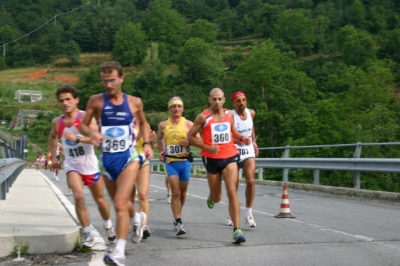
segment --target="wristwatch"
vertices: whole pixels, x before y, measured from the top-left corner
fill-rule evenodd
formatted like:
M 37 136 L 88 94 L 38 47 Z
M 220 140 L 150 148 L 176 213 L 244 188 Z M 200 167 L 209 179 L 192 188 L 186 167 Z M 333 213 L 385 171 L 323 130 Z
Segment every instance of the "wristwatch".
M 77 134 L 76 137 L 76 143 L 80 143 L 80 141 L 82 137 L 82 135 L 81 134 Z

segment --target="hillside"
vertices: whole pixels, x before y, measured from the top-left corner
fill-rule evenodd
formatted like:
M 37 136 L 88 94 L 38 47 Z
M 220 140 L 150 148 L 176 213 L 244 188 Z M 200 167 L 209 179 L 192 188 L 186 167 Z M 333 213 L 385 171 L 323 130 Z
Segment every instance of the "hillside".
M 0 103 L 7 108 L 0 110 L 0 115 L 3 119 L 12 117 L 12 121 L 15 122 L 15 117 L 19 110 L 41 110 L 58 111 L 58 105 L 55 99 L 54 92 L 58 86 L 67 83 L 76 83 L 81 73 L 88 70 L 91 65 L 101 63 L 111 59 L 111 55 L 103 53 L 99 54 L 93 53 L 81 54 L 81 62 L 79 66 L 75 67 L 71 67 L 68 60 L 62 59 L 55 61 L 54 64 L 36 67 L 13 69 L 9 69 L 1 71 L 0 80 Z M 42 92 L 43 97 L 41 102 L 16 102 L 14 99 L 16 90 L 37 90 Z

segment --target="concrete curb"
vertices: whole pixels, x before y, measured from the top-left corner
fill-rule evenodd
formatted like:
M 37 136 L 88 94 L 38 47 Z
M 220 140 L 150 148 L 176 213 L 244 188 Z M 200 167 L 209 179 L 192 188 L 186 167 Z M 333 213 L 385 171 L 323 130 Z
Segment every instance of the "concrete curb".
M 45 180 L 46 177 L 39 171 L 32 169 L 24 169 L 20 174 L 11 188 L 6 201 L 0 201 L 0 257 L 8 256 L 16 245 L 29 245 L 28 253 L 33 254 L 56 253 L 66 253 L 73 250 L 76 242 L 80 238 L 79 228 Z

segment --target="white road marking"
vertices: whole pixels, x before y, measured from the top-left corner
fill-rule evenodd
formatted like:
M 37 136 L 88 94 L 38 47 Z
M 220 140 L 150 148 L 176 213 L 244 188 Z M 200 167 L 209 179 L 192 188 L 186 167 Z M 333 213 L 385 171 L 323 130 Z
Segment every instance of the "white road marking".
M 322 228 L 324 227 L 314 224 L 308 223 L 295 219 L 285 219 L 288 221 L 293 222 L 302 223 L 306 225 L 314 227 L 318 230 L 325 231 L 330 231 L 339 234 L 354 238 L 360 240 L 368 242 L 370 242 L 374 241 L 374 238 L 369 237 L 361 235 L 352 234 L 342 231 L 326 228 Z M 276 216 L 273 214 L 253 209 L 252 212 L 257 213 L 273 217 L 274 216 Z M 186 194 L 192 197 L 206 200 L 206 197 L 204 197 L 188 193 Z M 399 247 L 393 246 L 390 245 L 377 242 L 377 244 L 388 246 L 393 248 L 400 249 Z M 228 203 L 221 201 L 217 204 L 223 204 L 227 205 Z M 201 181 L 199 180 L 208 181 L 205 179 L 196 179 L 196 181 Z M 162 187 L 152 186 L 161 189 L 166 189 Z M 246 185 L 241 183 L 240 185 L 242 186 Z M 241 209 L 245 209 L 245 207 L 241 207 Z M 278 196 L 281 194 L 275 194 Z

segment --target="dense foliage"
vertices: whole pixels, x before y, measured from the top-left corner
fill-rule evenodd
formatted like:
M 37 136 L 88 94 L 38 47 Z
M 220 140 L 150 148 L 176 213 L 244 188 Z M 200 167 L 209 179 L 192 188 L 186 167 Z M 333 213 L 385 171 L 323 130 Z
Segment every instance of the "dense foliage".
M 244 90 L 249 100 L 249 106 L 257 111 L 256 128 L 260 147 L 367 142 L 395 142 L 400 138 L 398 93 L 400 54 L 400 2 L 396 0 L 99 0 L 88 2 L 84 0 L 2 0 L 0 4 L 0 42 L 4 48 L 0 63 L 0 69 L 50 63 L 61 57 L 70 59 L 71 64 L 79 64 L 79 52 L 109 52 L 127 68 L 124 90 L 135 95 L 142 97 L 153 127 L 157 126 L 159 114 L 166 111 L 166 103 L 171 96 L 178 95 L 184 99 L 187 118 L 194 119 L 197 113 L 208 106 L 207 95 L 211 88 L 221 86 L 227 95 L 226 107 L 231 107 L 229 96 L 233 91 Z M 382 177 L 376 174 L 364 174 L 361 187 L 400 191 L 400 176 L 389 174 Z M 98 81 L 97 65 L 80 76 L 81 102 L 82 108 L 91 94 L 103 91 Z M 328 172 L 323 174 L 321 183 L 351 186 L 350 174 Z M 291 156 L 352 157 L 350 151 L 324 149 L 295 154 Z M 371 157 L 400 157 L 400 151 L 394 148 L 369 149 L 362 154 Z M 290 180 L 299 182 L 312 180 L 312 174 L 305 171 L 292 171 Z M 280 179 L 280 171 L 270 171 L 268 179 Z M 273 152 L 270 156 L 280 156 L 280 152 Z M 132 66 L 140 71 L 132 71 Z

